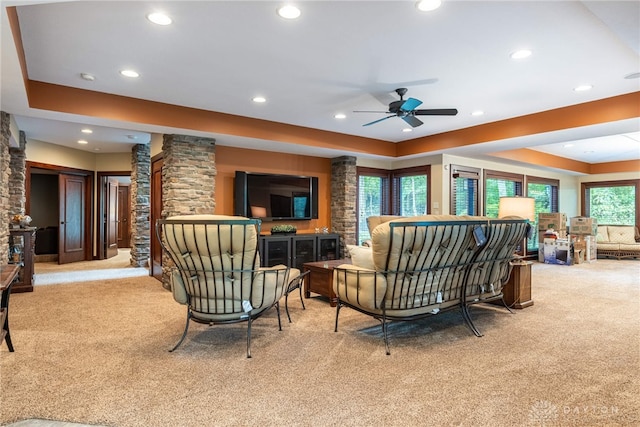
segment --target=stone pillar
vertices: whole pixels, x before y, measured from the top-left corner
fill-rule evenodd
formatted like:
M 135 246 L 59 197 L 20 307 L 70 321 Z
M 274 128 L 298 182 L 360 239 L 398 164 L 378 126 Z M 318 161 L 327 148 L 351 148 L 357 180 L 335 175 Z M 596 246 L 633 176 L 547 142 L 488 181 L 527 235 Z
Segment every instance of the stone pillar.
M 162 218 L 178 215 L 203 214 L 213 214 L 215 210 L 215 178 L 217 174 L 215 159 L 215 139 L 183 135 L 171 134 L 164 135 L 163 144 L 162 193 Z M 163 253 L 163 286 L 169 290 L 168 271 L 172 264 L 170 259 Z
M 150 225 L 150 215 L 151 167 L 150 144 L 137 144 L 132 148 L 131 187 L 130 202 L 131 232 L 131 254 L 130 261 L 131 265 L 138 267 L 149 265 L 150 253 L 150 239 L 155 237 L 155 232 Z
M 10 204 L 9 199 L 10 162 L 9 144 L 10 140 L 10 115 L 4 112 L 0 111 L 0 264 L 8 263 L 9 219 Z
M 26 136 L 24 132 L 20 130 L 19 135 L 19 147 L 9 147 L 10 160 L 9 167 L 10 167 L 9 186 L 9 212 L 10 216 L 17 214 L 25 214 L 26 194 L 26 155 L 25 151 L 26 145 Z
M 332 159 L 331 166 L 331 226 L 332 230 L 341 235 L 342 254 L 346 253 L 344 245 L 349 244 L 356 244 L 357 216 L 356 208 L 357 192 L 357 179 L 356 158 L 351 156 L 344 156 Z

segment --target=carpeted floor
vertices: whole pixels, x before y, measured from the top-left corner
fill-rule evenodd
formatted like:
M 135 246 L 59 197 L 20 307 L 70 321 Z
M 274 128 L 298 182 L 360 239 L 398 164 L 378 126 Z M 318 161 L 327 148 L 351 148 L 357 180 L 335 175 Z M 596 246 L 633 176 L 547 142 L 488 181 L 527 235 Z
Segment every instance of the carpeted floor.
M 476 338 L 465 325 L 458 311 L 446 312 L 418 322 L 391 324 L 391 356 L 386 356 L 378 322 L 347 308 L 341 311 L 338 333 L 333 332 L 335 312 L 323 298 L 309 298 L 304 312 L 295 293 L 289 300 L 293 323 L 283 322 L 283 331 L 278 331 L 275 310 L 254 323 L 252 359 L 246 359 L 246 324 L 209 327 L 193 323 L 185 343 L 174 353 L 167 352 L 182 334 L 186 312 L 158 282 L 149 276 L 37 287 L 33 293 L 11 295 L 11 330 L 16 353 L 0 348 L 0 424 L 35 418 L 115 426 L 239 426 L 252 425 L 345 426 L 406 426 L 410 425 L 459 426 L 640 426 L 640 261 L 601 260 L 569 267 L 535 263 L 533 271 L 533 306 L 512 314 L 493 306 L 472 308 L 472 315 L 485 337 Z

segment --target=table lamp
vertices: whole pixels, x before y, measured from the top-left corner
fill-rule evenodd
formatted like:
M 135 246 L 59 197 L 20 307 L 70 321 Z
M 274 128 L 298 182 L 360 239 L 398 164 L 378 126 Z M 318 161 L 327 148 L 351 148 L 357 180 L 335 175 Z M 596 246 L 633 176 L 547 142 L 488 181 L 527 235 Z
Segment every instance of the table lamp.
M 508 197 L 500 197 L 499 204 L 499 209 L 498 218 L 504 218 L 514 216 L 529 220 L 530 224 L 535 221 L 535 199 L 529 197 L 512 196 Z M 522 249 L 523 256 L 526 255 L 526 237 L 518 251 Z

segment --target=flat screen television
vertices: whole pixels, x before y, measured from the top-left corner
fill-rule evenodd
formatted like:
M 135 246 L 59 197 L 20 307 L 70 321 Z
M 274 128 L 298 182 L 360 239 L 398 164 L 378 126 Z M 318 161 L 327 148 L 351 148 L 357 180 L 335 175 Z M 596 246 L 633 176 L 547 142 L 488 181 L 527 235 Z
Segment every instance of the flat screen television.
M 265 220 L 309 220 L 318 218 L 318 177 L 270 174 L 236 171 L 234 185 L 234 214 L 247 217 Z

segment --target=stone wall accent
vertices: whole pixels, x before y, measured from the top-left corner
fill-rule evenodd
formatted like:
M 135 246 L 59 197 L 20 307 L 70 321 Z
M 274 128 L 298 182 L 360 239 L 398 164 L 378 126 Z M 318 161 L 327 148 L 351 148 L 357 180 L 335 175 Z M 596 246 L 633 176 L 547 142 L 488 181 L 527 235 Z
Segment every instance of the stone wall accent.
M 8 262 L 9 244 L 9 212 L 10 208 L 9 197 L 10 161 L 9 145 L 10 137 L 10 115 L 4 112 L 0 111 L 0 264 Z
M 345 253 L 345 245 L 350 244 L 356 244 L 357 216 L 356 208 L 357 192 L 357 180 L 356 157 L 348 156 L 344 156 L 332 159 L 331 166 L 331 226 L 332 230 L 341 236 L 342 254 Z
M 19 135 L 19 147 L 9 147 L 10 158 L 9 195 L 9 215 L 21 214 L 25 214 L 26 194 L 26 136 L 24 132 L 20 130 Z
M 150 144 L 137 144 L 132 148 L 131 165 L 130 208 L 131 226 L 131 256 L 130 261 L 131 265 L 138 267 L 142 267 L 149 264 L 150 254 L 150 239 L 155 237 L 155 232 L 151 228 L 150 222 L 151 204 L 150 200 L 151 188 L 151 167 Z
M 205 214 L 213 214 L 215 210 L 215 179 L 217 172 L 215 161 L 215 139 L 177 134 L 165 134 L 163 140 L 162 197 L 162 218 L 178 215 Z M 163 251 L 163 277 L 162 281 L 163 287 L 170 289 L 168 272 L 172 265 L 170 258 Z

